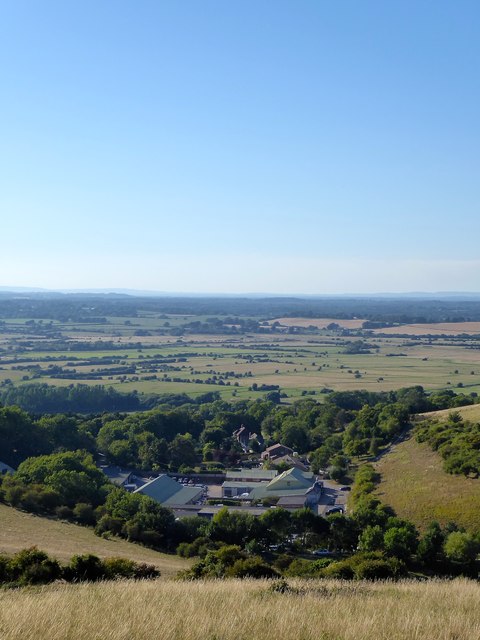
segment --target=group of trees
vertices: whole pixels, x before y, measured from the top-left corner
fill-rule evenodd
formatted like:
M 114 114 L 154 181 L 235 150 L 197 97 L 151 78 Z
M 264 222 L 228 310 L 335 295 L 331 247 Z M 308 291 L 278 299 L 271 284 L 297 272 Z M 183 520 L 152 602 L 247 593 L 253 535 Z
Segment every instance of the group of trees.
M 158 577 L 160 573 L 155 566 L 135 562 L 126 558 L 112 557 L 103 560 L 92 554 L 76 555 L 72 557 L 69 563 L 63 565 L 34 546 L 20 551 L 12 556 L 0 555 L 0 585 L 11 587 L 46 584 L 62 579 L 68 582 L 77 582 L 122 579 L 150 579 Z
M 242 424 L 263 437 L 263 446 L 276 441 L 309 455 L 313 471 L 328 467 L 334 477 L 345 475 L 350 456 L 366 453 L 374 454 L 407 426 L 410 414 L 427 408 L 470 402 L 471 398 L 447 393 L 428 396 L 420 386 L 389 393 L 351 392 L 330 393 L 322 404 L 305 397 L 288 407 L 263 399 L 230 404 L 211 395 L 202 404 L 180 398 L 147 412 L 92 415 L 44 415 L 37 418 L 15 407 L 0 407 L 0 449 L 3 461 L 19 469 L 1 480 L 0 498 L 8 504 L 41 514 L 52 514 L 94 527 L 98 535 L 115 535 L 156 548 L 202 558 L 204 565 L 197 575 L 234 571 L 263 571 L 260 564 L 271 561 L 272 548 L 283 546 L 287 554 L 274 571 L 291 575 L 338 575 L 358 577 L 377 570 L 379 575 L 395 576 L 414 568 L 437 573 L 474 572 L 479 539 L 452 525 L 442 528 L 433 523 L 422 537 L 411 522 L 398 518 L 391 509 L 372 496 L 377 476 L 370 466 L 361 467 L 352 491 L 354 510 L 348 515 L 334 514 L 324 519 L 305 509 L 292 513 L 275 507 L 258 518 L 222 508 L 210 522 L 198 517 L 176 520 L 172 512 L 144 495 L 131 494 L 108 483 L 105 476 L 97 467 L 93 459 L 100 451 L 112 463 L 145 469 L 174 470 L 206 464 L 232 464 L 246 456 L 232 434 Z M 464 473 L 478 473 L 478 425 L 464 424 L 458 414 L 452 414 L 446 424 L 421 424 L 417 434 L 437 449 L 444 457 L 449 469 Z M 305 565 L 298 554 L 322 545 L 338 556 Z M 229 565 L 216 555 L 225 544 L 239 547 L 227 557 L 236 559 Z
M 0 407 L 0 448 L 3 462 L 15 467 L 27 457 L 69 450 L 83 449 L 93 454 L 100 452 L 113 464 L 148 470 L 185 470 L 203 464 L 211 469 L 238 464 L 245 454 L 233 435 L 243 425 L 258 437 L 249 444 L 258 453 L 262 447 L 279 441 L 300 454 L 308 455 L 314 472 L 329 468 L 334 478 L 340 478 L 346 473 L 349 457 L 367 454 L 374 456 L 408 426 L 410 415 L 416 412 L 473 403 L 473 397 L 451 392 L 427 395 L 422 387 L 412 387 L 394 392 L 373 393 L 364 391 L 334 392 L 327 395 L 322 403 L 310 397 L 303 397 L 291 405 L 283 405 L 266 398 L 230 403 L 219 399 L 217 394 L 207 394 L 196 402 L 183 395 L 166 397 L 164 403 L 149 411 L 125 413 L 121 411 L 82 415 L 72 413 L 34 416 L 14 407 Z M 25 393 L 45 387 L 41 393 L 62 393 L 77 398 L 74 402 L 81 402 L 81 398 L 111 397 L 113 405 L 119 395 L 111 389 L 96 387 L 53 388 L 46 385 L 27 385 L 20 387 Z M 470 469 L 477 463 L 472 459 L 468 464 Z
M 449 473 L 478 477 L 480 473 L 480 424 L 464 420 L 459 412 L 451 412 L 446 421 L 436 420 L 427 420 L 419 424 L 416 429 L 416 436 L 418 441 L 428 443 L 432 449 L 438 452 L 444 461 L 444 468 Z

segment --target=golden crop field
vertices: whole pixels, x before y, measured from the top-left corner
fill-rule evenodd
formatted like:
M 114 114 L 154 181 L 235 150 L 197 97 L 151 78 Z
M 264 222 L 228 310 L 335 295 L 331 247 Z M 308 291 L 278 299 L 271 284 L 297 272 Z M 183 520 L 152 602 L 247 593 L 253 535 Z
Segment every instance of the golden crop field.
M 397 334 L 417 336 L 418 335 L 462 335 L 460 334 L 475 335 L 480 334 L 480 322 L 459 322 L 457 323 L 440 323 L 418 324 L 410 324 L 393 327 L 388 327 L 380 329 L 375 329 L 374 333 L 386 334 L 388 335 Z

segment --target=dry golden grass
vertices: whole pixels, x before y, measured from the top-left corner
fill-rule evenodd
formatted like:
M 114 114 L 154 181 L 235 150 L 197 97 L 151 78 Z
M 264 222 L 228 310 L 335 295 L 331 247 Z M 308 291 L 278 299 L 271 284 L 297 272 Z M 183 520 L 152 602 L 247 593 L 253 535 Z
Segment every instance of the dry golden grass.
M 421 335 L 458 335 L 463 334 L 474 335 L 480 333 L 480 322 L 460 322 L 456 323 L 442 323 L 420 324 L 412 324 L 394 327 L 375 329 L 374 333 L 386 334 Z
M 137 562 L 143 562 L 156 565 L 164 577 L 175 575 L 178 571 L 190 566 L 191 562 L 174 555 L 162 554 L 141 546 L 119 539 L 106 540 L 95 535 L 92 529 L 56 520 L 44 518 L 25 513 L 4 505 L 0 503 L 0 553 L 12 554 L 24 548 L 35 546 L 62 561 L 67 561 L 75 554 L 92 553 L 102 558 L 117 556 L 128 558 Z M 2 637 L 0 625 L 0 638 Z
M 452 412 L 456 412 L 460 413 L 463 419 L 473 422 L 480 421 L 480 404 L 476 404 L 452 409 L 448 409 L 431 412 L 420 414 L 418 414 L 417 419 L 433 419 L 439 421 L 446 421 Z
M 343 328 L 350 329 L 360 329 L 365 321 L 364 319 L 354 319 L 350 320 L 346 319 L 324 318 L 319 319 L 313 318 L 289 317 L 278 318 L 269 321 L 269 325 L 275 322 L 279 322 L 282 326 L 292 326 L 303 327 L 314 326 L 320 329 L 326 328 L 329 324 L 334 323 Z
M 436 520 L 443 524 L 453 521 L 472 531 L 480 531 L 480 480 L 448 474 L 443 469 L 443 461 L 437 453 L 431 450 L 427 444 L 417 442 L 413 436 L 409 439 L 394 446 L 390 452 L 379 460 L 376 466 L 381 475 L 381 480 L 376 493 L 383 502 L 393 507 L 399 516 L 404 517 L 414 522 L 420 529 L 424 529 L 431 521 Z
M 221 582 L 148 582 L 138 583 L 128 582 L 74 585 L 56 585 L 28 591 L 5 591 L 0 593 L 0 635 L 3 640 L 246 640 L 384 640 L 478 640 L 480 636 L 480 587 L 476 582 L 463 580 L 449 581 L 386 583 L 348 583 L 337 581 L 301 583 L 291 581 L 300 593 L 271 593 L 267 581 L 247 581 Z

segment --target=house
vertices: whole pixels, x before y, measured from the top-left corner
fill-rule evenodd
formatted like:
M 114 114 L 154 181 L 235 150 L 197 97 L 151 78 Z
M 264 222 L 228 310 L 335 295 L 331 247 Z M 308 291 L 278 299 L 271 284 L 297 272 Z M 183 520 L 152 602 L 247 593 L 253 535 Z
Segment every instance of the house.
M 8 473 L 14 473 L 15 471 L 16 470 L 7 464 L 2 462 L 0 462 L 0 475 L 4 475 Z
M 132 484 L 135 479 L 133 472 L 130 470 L 123 470 L 118 466 L 113 466 L 101 465 L 100 469 L 107 477 L 109 481 L 113 484 L 118 487 L 124 487 L 124 489 L 126 485 Z
M 313 508 L 317 505 L 323 492 L 323 483 L 316 478 L 311 472 L 304 472 L 296 468 L 292 468 L 275 477 L 270 483 L 260 483 L 250 492 L 249 499 L 254 500 L 262 500 L 270 498 L 277 498 L 279 502 L 283 499 L 283 505 L 287 508 L 295 509 L 305 506 Z
M 277 503 L 278 508 L 279 506 L 291 511 L 307 507 L 316 512 L 320 499 L 324 492 L 323 483 L 320 481 L 316 481 L 305 493 L 298 495 L 285 496 L 281 497 Z
M 165 506 L 179 506 L 193 504 L 202 499 L 204 491 L 202 486 L 184 486 L 166 474 L 162 474 L 146 483 L 146 484 L 134 491 L 135 494 L 145 495 Z
M 233 432 L 233 436 L 239 443 L 244 451 L 248 451 L 248 445 L 250 440 L 255 440 L 261 444 L 264 440 L 256 433 L 252 433 L 242 424 L 239 429 Z
M 233 436 L 239 443 L 244 449 L 248 446 L 248 443 L 250 439 L 250 433 L 248 429 L 243 425 L 241 425 L 239 429 L 233 432 Z
M 273 445 L 272 445 L 265 450 L 261 455 L 262 460 L 271 460 L 273 461 L 278 458 L 287 455 L 292 455 L 294 450 L 284 445 L 278 443 Z
M 281 456 L 277 458 L 273 461 L 275 465 L 287 465 L 290 467 L 294 467 L 304 472 L 308 471 L 308 466 L 302 462 L 300 458 L 296 456 L 292 456 L 288 454 L 288 455 Z

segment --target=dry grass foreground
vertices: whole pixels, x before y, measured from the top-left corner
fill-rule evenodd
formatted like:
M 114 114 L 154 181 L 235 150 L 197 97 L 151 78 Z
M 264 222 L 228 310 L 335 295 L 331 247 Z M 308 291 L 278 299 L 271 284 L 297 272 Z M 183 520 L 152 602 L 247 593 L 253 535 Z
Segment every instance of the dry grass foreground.
M 426 443 L 417 443 L 413 436 L 394 446 L 391 451 L 377 462 L 376 467 L 382 477 L 376 493 L 383 502 L 393 507 L 398 515 L 414 522 L 420 529 L 424 529 L 430 521 L 437 520 L 443 525 L 452 520 L 471 531 L 480 531 L 480 480 L 448 474 L 443 469 L 443 460 Z
M 92 529 L 68 523 L 36 516 L 22 512 L 0 503 L 0 553 L 12 554 L 24 548 L 35 546 L 62 561 L 66 561 L 76 554 L 92 553 L 102 558 L 117 556 L 128 558 L 137 562 L 153 564 L 158 567 L 164 577 L 175 575 L 179 571 L 190 566 L 191 562 L 174 555 L 162 554 L 141 546 L 117 538 L 109 540 L 98 537 L 94 534 Z M 2 638 L 2 630 L 0 625 L 0 638 Z
M 0 635 L 3 640 L 167 640 L 321 640 L 477 640 L 480 636 L 480 584 L 465 580 L 448 581 L 385 583 L 349 583 L 337 581 L 291 582 L 300 592 L 275 593 L 270 590 L 268 581 L 244 581 L 220 582 L 127 582 L 73 585 L 54 585 L 35 590 L 0 591 Z

